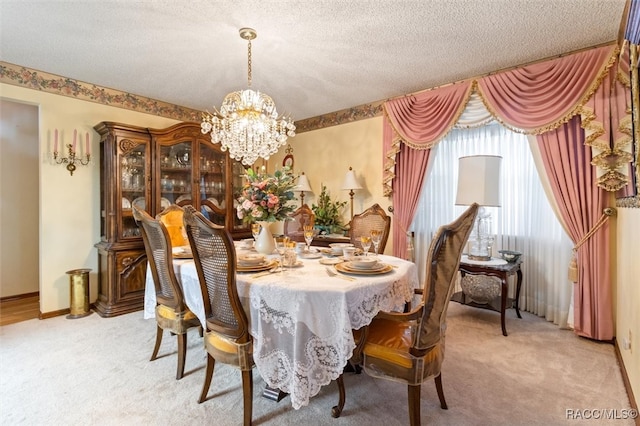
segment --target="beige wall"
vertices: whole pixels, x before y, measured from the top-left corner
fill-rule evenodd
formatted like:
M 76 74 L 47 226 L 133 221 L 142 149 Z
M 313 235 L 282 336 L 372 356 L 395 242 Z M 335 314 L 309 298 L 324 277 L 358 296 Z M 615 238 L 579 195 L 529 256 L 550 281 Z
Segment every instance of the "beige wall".
M 617 208 L 616 252 L 617 256 L 615 275 L 617 279 L 615 304 L 616 310 L 616 341 L 623 359 L 624 364 L 636 401 L 640 399 L 640 248 L 640 208 Z M 631 349 L 623 349 L 623 339 L 628 339 L 631 332 Z
M 29 104 L 8 101 L 0 99 L 0 273 L 0 297 L 4 298 L 23 294 L 38 292 L 39 284 L 39 249 L 38 219 L 39 215 L 38 194 L 39 157 L 38 134 L 38 106 Z
M 304 202 L 310 206 L 316 202 L 323 183 L 327 188 L 333 200 L 347 201 L 344 211 L 344 223 L 348 223 L 350 219 L 349 191 L 340 190 L 349 167 L 352 167 L 360 184 L 364 189 L 355 192 L 353 205 L 355 215 L 377 202 L 389 215 L 387 208 L 391 205 L 391 200 L 383 196 L 382 187 L 382 116 L 369 119 L 303 133 L 289 139 L 294 158 L 294 172 L 297 176 L 303 171 L 308 178 L 313 194 L 305 194 Z M 281 167 L 286 150 L 282 149 L 270 159 L 267 165 L 270 171 Z M 392 253 L 392 235 L 390 235 L 385 251 L 386 255 Z
M 97 254 L 94 244 L 100 240 L 99 219 L 99 204 L 100 184 L 98 160 L 86 167 L 79 167 L 72 177 L 63 166 L 49 164 L 45 157 L 52 147 L 54 129 L 59 129 L 61 141 L 67 143 L 71 140 L 74 128 L 82 135 L 89 131 L 92 153 L 99 153 L 99 135 L 93 131 L 93 126 L 102 121 L 113 121 L 135 125 L 162 128 L 175 124 L 174 120 L 112 107 L 0 83 L 0 98 L 30 103 L 39 107 L 39 188 L 32 189 L 39 192 L 39 225 L 40 241 L 39 254 L 40 260 L 39 271 L 40 311 L 45 314 L 69 308 L 69 279 L 65 271 L 77 268 L 92 268 L 90 298 L 92 303 L 97 299 Z

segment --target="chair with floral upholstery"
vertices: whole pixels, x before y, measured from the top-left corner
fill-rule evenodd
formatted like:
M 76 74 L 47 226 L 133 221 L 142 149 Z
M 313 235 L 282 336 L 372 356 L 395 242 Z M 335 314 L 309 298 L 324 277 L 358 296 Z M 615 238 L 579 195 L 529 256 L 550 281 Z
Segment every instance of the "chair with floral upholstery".
M 155 346 L 150 361 L 156 360 L 165 329 L 177 336 L 178 348 L 178 361 L 176 379 L 181 379 L 184 374 L 185 363 L 187 348 L 186 333 L 190 328 L 201 327 L 199 320 L 185 305 L 183 293 L 174 271 L 172 260 L 172 246 L 167 228 L 158 220 L 153 218 L 145 211 L 133 205 L 133 215 L 140 225 L 143 240 L 155 287 L 157 303 L 155 310 L 157 329 Z
M 253 365 L 253 340 L 249 332 L 248 319 L 241 304 L 236 285 L 236 253 L 232 238 L 224 227 L 213 224 L 191 206 L 184 206 L 184 221 L 200 283 L 206 319 L 206 332 L 204 338 L 207 360 L 204 384 L 198 402 L 205 401 L 212 379 L 215 363 L 219 362 L 231 365 L 241 370 L 242 378 L 244 409 L 244 425 L 251 425 L 253 388 L 252 371 Z

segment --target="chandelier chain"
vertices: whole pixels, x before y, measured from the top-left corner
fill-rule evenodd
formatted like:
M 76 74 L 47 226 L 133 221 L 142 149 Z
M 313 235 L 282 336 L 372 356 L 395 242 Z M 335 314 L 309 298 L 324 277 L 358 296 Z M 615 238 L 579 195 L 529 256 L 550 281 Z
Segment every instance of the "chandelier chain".
M 248 43 L 248 87 L 251 87 L 252 79 L 252 54 L 251 45 L 251 41 L 249 38 Z

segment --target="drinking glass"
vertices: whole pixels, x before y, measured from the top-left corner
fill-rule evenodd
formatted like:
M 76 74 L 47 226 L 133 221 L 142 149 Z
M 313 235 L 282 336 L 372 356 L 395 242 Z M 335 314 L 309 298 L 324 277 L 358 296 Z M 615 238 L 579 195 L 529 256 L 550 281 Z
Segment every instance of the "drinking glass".
M 283 259 L 287 249 L 287 244 L 290 238 L 286 237 L 277 237 L 273 239 L 275 240 L 276 249 L 279 255 L 279 260 L 280 272 L 284 272 L 283 263 Z
M 257 241 L 258 236 L 260 232 L 261 228 L 260 224 L 256 223 L 252 223 L 254 224 L 251 224 L 251 229 L 252 235 L 255 241 Z
M 373 244 L 375 253 L 377 256 L 378 252 L 378 248 L 381 241 L 382 235 L 382 231 L 378 230 L 372 230 L 371 233 L 371 240 Z
M 313 240 L 314 236 L 314 231 L 312 226 L 304 226 L 304 237 L 306 244 L 306 251 L 310 253 L 310 245 Z
M 370 236 L 366 236 L 364 235 L 360 237 L 360 239 L 362 247 L 365 252 L 365 256 L 368 256 L 368 252 L 371 246 L 371 243 L 372 241 Z

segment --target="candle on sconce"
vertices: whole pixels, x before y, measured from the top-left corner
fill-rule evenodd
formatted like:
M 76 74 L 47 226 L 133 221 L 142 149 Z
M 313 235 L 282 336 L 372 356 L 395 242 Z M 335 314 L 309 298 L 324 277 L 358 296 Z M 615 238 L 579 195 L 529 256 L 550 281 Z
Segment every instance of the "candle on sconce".
M 54 134 L 54 152 L 57 153 L 58 151 L 58 130 L 56 127 Z
M 90 154 L 90 147 L 89 134 L 87 131 L 86 136 L 86 149 L 85 153 L 88 157 Z
M 73 140 L 72 148 L 73 152 L 76 152 L 76 145 L 77 135 L 77 131 L 78 130 L 74 129 L 74 133 Z

